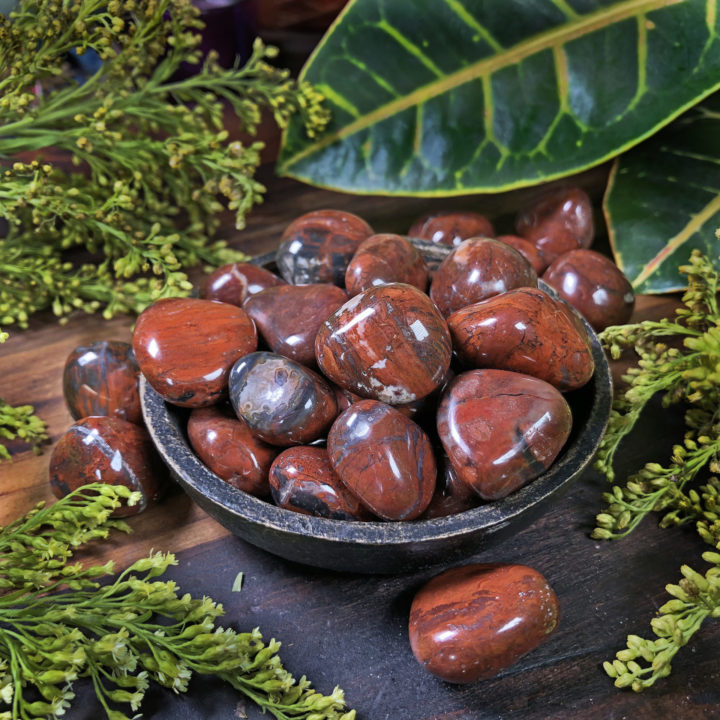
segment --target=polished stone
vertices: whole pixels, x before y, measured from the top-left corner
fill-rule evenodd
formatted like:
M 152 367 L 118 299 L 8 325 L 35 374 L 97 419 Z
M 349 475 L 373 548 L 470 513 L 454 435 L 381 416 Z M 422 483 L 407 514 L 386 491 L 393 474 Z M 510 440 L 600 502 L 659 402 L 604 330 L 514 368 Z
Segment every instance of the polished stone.
M 164 491 L 168 474 L 145 428 L 117 417 L 98 416 L 86 418 L 74 424 L 61 436 L 52 452 L 49 467 L 49 476 L 51 488 L 56 497 L 61 498 L 83 485 L 96 482 L 112 485 L 123 485 L 141 493 L 141 501 L 133 506 L 124 505 L 114 511 L 112 516 L 123 517 L 137 514 L 160 499 Z
M 485 500 L 496 500 L 504 497 L 543 473 L 558 456 L 569 436 L 572 425 L 571 409 L 562 394 L 551 385 L 537 378 L 510 371 L 489 369 L 470 371 L 457 376 L 446 391 L 437 411 L 437 430 L 443 446 L 460 480 L 470 486 Z
M 460 480 L 447 456 L 443 455 L 440 460 L 436 488 L 432 499 L 421 519 L 431 519 L 453 515 L 472 509 L 481 504 L 482 500 L 472 487 Z
M 85 417 L 110 415 L 137 424 L 143 424 L 138 388 L 139 367 L 129 343 L 118 341 L 98 341 L 86 346 L 78 346 L 67 357 L 63 373 L 63 391 L 66 404 L 73 419 L 78 420 Z
M 515 235 L 500 235 L 496 239 L 509 245 L 518 251 L 532 266 L 538 276 L 545 270 L 546 266 L 545 260 L 538 249 L 533 243 L 526 239 Z
M 540 289 L 522 288 L 458 310 L 448 318 L 454 348 L 460 361 L 468 368 L 498 368 L 529 374 L 549 382 L 563 392 L 579 388 L 588 382 L 594 371 L 591 341 L 588 331 L 580 319 L 561 301 L 556 300 Z
M 478 213 L 467 211 L 450 211 L 424 215 L 416 220 L 408 231 L 408 236 L 420 238 L 436 243 L 452 246 L 456 246 L 466 239 L 474 237 L 493 237 L 495 233 L 491 222 L 484 216 Z
M 316 339 L 316 355 L 320 369 L 331 380 L 342 387 L 363 396 L 377 399 L 390 404 L 406 404 L 427 396 L 444 382 L 451 358 L 451 344 L 447 325 L 427 295 L 407 284 L 390 284 L 369 289 L 351 299 L 322 324 Z
M 236 414 L 248 424 L 255 436 L 273 445 L 284 446 L 307 444 L 324 436 L 337 414 L 337 404 L 333 390 L 323 378 L 308 368 L 280 355 L 267 352 L 255 352 L 242 358 L 233 366 L 229 381 L 230 398 Z
M 415 595 L 410 609 L 409 634 L 411 648 L 418 662 L 434 675 L 450 683 L 468 683 L 494 676 L 508 668 L 547 639 L 557 628 L 560 616 L 559 601 L 547 580 L 535 569 L 522 565 L 483 563 L 452 568 L 431 579 Z
M 577 249 L 561 255 L 547 269 L 542 279 L 557 291 L 559 295 L 579 311 L 597 332 L 611 325 L 619 325 L 627 323 L 633 312 L 635 300 L 633 288 L 622 271 L 607 257 L 595 251 L 584 249 Z
M 347 301 L 348 295 L 344 290 L 334 285 L 333 284 L 284 285 L 270 288 L 251 297 L 246 301 L 244 308 L 255 323 L 262 337 L 272 351 L 309 367 L 315 367 L 315 339 L 319 328 L 324 321 Z
M 214 404 L 226 396 L 229 370 L 237 360 L 257 348 L 257 333 L 253 322 L 244 310 L 229 304 L 195 298 L 170 298 L 160 300 L 147 308 L 138 318 L 133 335 L 133 349 L 142 373 L 153 388 L 167 401 L 180 406 L 201 407 Z
M 268 270 L 258 265 L 247 262 L 237 262 L 224 265 L 218 268 L 205 278 L 200 287 L 199 294 L 201 298 L 223 302 L 241 307 L 246 299 L 268 288 L 286 284 L 284 280 Z
M 373 230 L 363 219 L 351 213 L 335 210 L 319 210 L 304 214 L 292 222 L 284 232 L 276 256 L 278 269 L 283 278 L 292 284 L 327 283 L 343 286 L 347 266 L 361 242 L 373 234 Z
M 273 499 L 279 507 L 301 513 L 321 517 L 340 520 L 370 520 L 374 517 L 353 494 L 349 492 L 333 469 L 326 449 L 318 447 L 296 446 L 282 451 L 275 460 L 270 471 L 269 480 Z
M 442 314 L 446 317 L 458 309 L 519 287 L 537 287 L 537 275 L 531 264 L 516 250 L 507 244 L 491 238 L 473 238 L 463 242 L 444 259 L 435 272 L 429 293 L 431 298 Z
M 214 473 L 223 480 L 234 487 L 255 496 L 264 497 L 269 496 L 268 474 L 273 461 L 278 453 L 278 449 L 255 437 L 247 424 L 235 416 L 229 408 L 223 405 L 204 408 L 196 408 L 191 412 L 187 425 L 188 438 L 193 449 L 203 463 Z
M 333 467 L 346 487 L 367 507 L 376 515 L 387 520 L 411 520 L 420 516 L 430 503 L 436 484 L 436 467 L 429 439 L 421 428 L 392 407 L 374 400 L 363 400 L 351 406 L 341 414 L 333 424 L 328 436 L 327 448 Z

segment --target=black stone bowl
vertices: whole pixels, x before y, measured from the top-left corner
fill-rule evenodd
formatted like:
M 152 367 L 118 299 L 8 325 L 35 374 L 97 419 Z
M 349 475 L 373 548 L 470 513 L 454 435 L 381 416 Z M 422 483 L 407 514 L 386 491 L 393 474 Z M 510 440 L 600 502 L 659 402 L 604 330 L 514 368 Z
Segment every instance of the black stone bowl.
M 595 371 L 589 383 L 581 389 L 565 394 L 573 412 L 573 428 L 567 443 L 554 463 L 545 473 L 507 497 L 449 517 L 407 522 L 364 522 L 331 520 L 288 511 L 235 489 L 211 472 L 195 455 L 188 442 L 186 432 L 188 410 L 168 404 L 141 378 L 141 400 L 145 422 L 158 450 L 173 474 L 191 498 L 210 515 L 237 536 L 278 556 L 309 565 L 341 571 L 385 574 L 408 572 L 439 564 L 450 564 L 497 542 L 508 533 L 516 533 L 542 514 L 550 501 L 554 500 L 578 478 L 595 453 L 608 421 L 612 396 L 611 376 L 607 360 L 596 335 L 586 323 L 592 342 Z M 449 249 L 416 240 L 431 267 L 436 266 Z M 273 255 L 265 255 L 253 261 L 272 269 Z M 543 284 L 543 290 L 553 291 Z

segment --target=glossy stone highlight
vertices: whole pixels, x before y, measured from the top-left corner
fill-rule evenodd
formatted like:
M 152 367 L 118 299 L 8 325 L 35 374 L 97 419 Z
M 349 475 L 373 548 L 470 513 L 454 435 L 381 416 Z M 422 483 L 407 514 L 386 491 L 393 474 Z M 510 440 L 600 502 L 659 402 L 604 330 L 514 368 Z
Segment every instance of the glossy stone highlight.
M 441 442 L 460 480 L 470 486 L 485 500 L 496 500 L 502 498 L 543 473 L 553 462 L 569 437 L 572 421 L 570 408 L 563 396 L 552 386 L 542 380 L 515 372 L 489 369 L 469 371 L 460 375 L 451 383 L 438 408 L 437 427 Z
M 446 323 L 428 297 L 413 286 L 397 283 L 372 288 L 350 299 L 321 326 L 316 339 L 316 355 L 319 367 L 328 378 L 342 387 L 363 396 L 377 399 L 390 404 L 404 404 L 423 398 L 442 384 L 451 361 L 451 345 Z
M 63 374 L 63 391 L 66 404 L 71 416 L 76 420 L 90 416 L 112 416 L 141 425 L 143 421 L 138 390 L 139 367 L 129 343 L 118 341 L 99 341 L 86 346 L 78 346 L 67 357 Z
M 101 416 L 86 418 L 72 425 L 58 441 L 50 458 L 49 475 L 51 488 L 56 497 L 61 498 L 85 484 L 96 482 L 112 485 L 123 485 L 141 493 L 141 501 L 133 506 L 122 506 L 113 512 L 113 516 L 123 517 L 137 514 L 146 508 L 148 504 L 157 502 L 164 492 L 167 470 L 156 452 L 150 436 L 144 428 L 116 417 Z
M 542 279 L 555 289 L 559 295 L 579 311 L 598 333 L 610 325 L 618 325 L 627 323 L 631 316 L 634 308 L 635 298 L 633 289 L 623 272 L 609 258 L 595 251 L 584 249 L 570 251 L 560 256 L 549 266 Z
M 409 635 L 412 650 L 417 660 L 430 672 L 443 680 L 453 683 L 468 683 L 497 675 L 546 640 L 558 627 L 560 612 L 558 599 L 546 579 L 537 571 L 527 566 L 493 563 L 482 563 L 453 568 L 433 578 L 416 594 L 410 610 Z
M 280 507 L 305 514 L 340 520 L 371 520 L 373 515 L 345 487 L 333 469 L 326 449 L 318 447 L 299 446 L 284 450 L 277 457 L 271 468 L 269 478 L 273 500 Z
M 205 408 L 196 408 L 191 412 L 187 425 L 188 438 L 193 449 L 203 463 L 220 478 L 236 488 L 255 496 L 264 497 L 269 496 L 268 474 L 273 461 L 278 453 L 278 449 L 256 438 L 246 423 L 238 418 L 225 405 Z
M 420 238 L 436 243 L 452 246 L 456 246 L 466 239 L 473 237 L 493 237 L 495 233 L 491 222 L 484 216 L 478 213 L 467 211 L 444 212 L 429 214 L 417 219 L 408 230 L 408 236 Z
M 373 234 L 372 228 L 361 218 L 351 213 L 335 210 L 319 210 L 304 214 L 292 222 L 284 232 L 276 256 L 276 262 L 280 273 L 284 279 L 293 284 L 330 283 L 343 287 L 346 268 L 361 242 Z
M 268 270 L 258 265 L 247 262 L 237 262 L 224 265 L 218 268 L 205 278 L 201 285 L 199 294 L 201 298 L 223 302 L 241 307 L 246 299 L 268 288 L 286 284 L 284 280 Z
M 527 288 L 515 290 L 456 311 L 448 319 L 454 347 L 459 359 L 468 367 L 483 367 L 510 370 L 535 376 L 550 383 L 563 392 L 579 388 L 589 381 L 594 371 L 591 341 L 585 326 L 563 302 L 554 299 L 540 289 Z
M 309 367 L 315 367 L 315 339 L 320 326 L 327 318 L 347 301 L 348 297 L 347 293 L 336 285 L 326 284 L 286 285 L 270 288 L 251 297 L 246 301 L 244 308 L 253 320 L 262 336 L 272 351 Z
M 142 373 L 154 389 L 167 401 L 181 406 L 202 407 L 214 404 L 227 395 L 227 382 L 230 369 L 237 360 L 257 348 L 257 333 L 252 321 L 243 309 L 224 303 L 192 298 L 169 298 L 160 300 L 149 307 L 138 318 L 133 335 L 133 349 Z
M 387 520 L 411 520 L 420 516 L 429 504 L 435 488 L 436 466 L 429 440 L 421 428 L 392 407 L 374 400 L 364 400 L 354 404 L 340 415 L 334 423 L 328 435 L 327 449 L 333 467 L 348 490 L 376 515 Z
M 256 352 L 241 358 L 232 369 L 229 381 L 230 398 L 236 414 L 248 424 L 255 436 L 273 445 L 284 446 L 307 444 L 323 436 L 337 415 L 337 404 L 334 393 L 326 381 L 315 372 L 291 360 L 276 354 L 265 352 Z
M 529 262 L 516 250 L 507 244 L 491 238 L 472 238 L 463 242 L 444 259 L 434 274 L 429 294 L 442 314 L 446 316 L 461 308 L 518 287 L 537 287 L 537 274 Z

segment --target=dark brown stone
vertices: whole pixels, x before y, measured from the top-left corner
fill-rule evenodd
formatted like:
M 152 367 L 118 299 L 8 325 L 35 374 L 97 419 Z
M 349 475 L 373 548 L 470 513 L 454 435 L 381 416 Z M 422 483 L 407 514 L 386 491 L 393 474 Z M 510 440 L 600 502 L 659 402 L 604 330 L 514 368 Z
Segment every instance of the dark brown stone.
M 493 237 L 495 233 L 491 222 L 484 216 L 478 213 L 467 211 L 450 211 L 425 215 L 414 222 L 408 232 L 408 236 L 420 238 L 436 243 L 452 246 L 456 246 L 466 239 L 474 237 Z
M 224 265 L 218 268 L 205 278 L 200 287 L 199 294 L 201 298 L 223 302 L 241 307 L 246 299 L 268 288 L 286 284 L 284 280 L 268 270 L 258 265 L 247 262 L 237 262 Z
M 449 516 L 477 507 L 482 502 L 479 496 L 472 487 L 460 480 L 447 456 L 443 455 L 440 464 L 435 492 L 429 505 L 421 519 L 430 519 Z

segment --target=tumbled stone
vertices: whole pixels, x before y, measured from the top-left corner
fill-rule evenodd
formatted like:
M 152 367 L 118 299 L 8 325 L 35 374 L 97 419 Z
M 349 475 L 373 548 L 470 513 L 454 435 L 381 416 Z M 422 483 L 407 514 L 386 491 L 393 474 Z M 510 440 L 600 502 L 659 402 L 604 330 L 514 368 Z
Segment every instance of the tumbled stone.
M 224 406 L 214 406 L 206 408 L 197 408 L 192 411 L 187 423 L 188 438 L 193 449 L 203 463 L 214 473 L 233 487 L 255 496 L 264 497 L 269 496 L 268 474 L 273 461 L 279 450 L 255 437 L 246 423 L 234 415 L 230 409 Z
M 229 381 L 230 398 L 236 414 L 248 424 L 255 436 L 273 445 L 284 446 L 307 444 L 323 436 L 337 415 L 337 405 L 334 392 L 325 380 L 310 369 L 282 356 L 267 352 L 256 352 L 243 357 L 233 366 Z
M 456 246 L 466 239 L 474 237 L 493 237 L 495 233 L 491 222 L 484 216 L 478 213 L 467 211 L 449 211 L 425 215 L 414 222 L 408 231 L 408 236 L 421 238 L 431 242 L 452 246 Z
M 129 343 L 118 341 L 99 341 L 86 346 L 78 346 L 67 357 L 63 374 L 63 391 L 66 404 L 71 416 L 76 420 L 90 416 L 112 416 L 138 424 L 143 424 L 138 388 L 139 367 Z
M 429 439 L 420 427 L 392 407 L 374 400 L 362 400 L 341 413 L 333 424 L 328 435 L 327 447 L 332 466 L 346 487 L 367 507 L 376 515 L 387 520 L 411 520 L 420 516 L 430 503 L 436 483 L 436 467 Z
M 483 499 L 494 500 L 504 497 L 544 472 L 556 458 L 569 436 L 572 424 L 571 409 L 559 391 L 543 380 L 516 372 L 488 369 L 470 371 L 460 375 L 451 383 L 438 408 L 437 427 L 441 442 L 460 480 L 472 487 Z
M 348 295 L 344 290 L 334 285 L 326 284 L 286 285 L 270 288 L 251 297 L 246 301 L 244 308 L 255 323 L 261 335 L 272 351 L 309 367 L 315 367 L 315 340 L 319 327 L 329 316 L 347 301 Z
M 347 266 L 361 242 L 373 234 L 373 230 L 363 219 L 351 213 L 335 210 L 319 210 L 304 214 L 292 222 L 284 232 L 275 257 L 278 269 L 283 278 L 292 284 L 327 283 L 343 286 Z
M 345 276 L 345 286 L 349 295 L 355 295 L 369 288 L 379 285 L 397 282 L 410 284 L 422 291 L 426 291 L 429 275 L 429 270 L 420 252 L 403 236 L 388 233 L 373 235 L 361 244 L 349 264 Z
M 221 266 L 206 277 L 200 287 L 199 294 L 201 298 L 223 302 L 241 307 L 246 299 L 268 288 L 286 284 L 284 280 L 268 270 L 258 265 L 248 262 L 236 262 Z
M 495 563 L 482 563 L 453 568 L 438 575 L 425 584 L 415 596 L 410 609 L 409 636 L 412 650 L 419 663 L 435 676 L 452 683 L 468 683 L 495 676 L 545 641 L 558 626 L 560 614 L 558 599 L 546 579 L 536 570 L 527 566 Z
M 371 520 L 373 515 L 345 487 L 333 469 L 326 449 L 318 447 L 296 446 L 282 451 L 275 460 L 270 471 L 269 480 L 273 499 L 279 507 L 301 513 L 326 518 L 342 520 Z
M 496 239 L 509 245 L 518 251 L 532 266 L 538 276 L 544 271 L 547 265 L 544 258 L 536 246 L 528 240 L 515 235 L 500 235 Z
M 227 382 L 230 369 L 237 359 L 257 349 L 257 333 L 253 322 L 244 310 L 229 304 L 195 298 L 167 298 L 156 302 L 145 310 L 138 318 L 133 335 L 133 349 L 142 373 L 153 388 L 167 401 L 173 404 L 190 407 L 202 407 L 214 404 L 227 395 Z
M 96 482 L 112 485 L 123 485 L 141 493 L 141 501 L 133 506 L 122 505 L 112 513 L 114 517 L 123 517 L 137 514 L 160 499 L 164 491 L 167 471 L 155 448 L 149 435 L 145 428 L 116 417 L 104 416 L 86 418 L 72 425 L 58 441 L 51 456 L 49 467 L 49 476 L 51 488 L 56 497 L 61 498 L 83 485 Z
M 563 392 L 579 388 L 588 382 L 594 371 L 591 341 L 587 330 L 580 319 L 561 301 L 555 300 L 542 290 L 524 287 L 458 310 L 448 318 L 454 348 L 460 361 L 468 367 L 481 367 L 505 369 L 532 375 L 550 383 Z
M 431 298 L 442 314 L 446 317 L 456 310 L 466 306 L 519 287 L 537 287 L 537 275 L 530 263 L 516 250 L 507 244 L 491 238 L 472 238 L 463 242 L 445 258 L 435 272 L 429 293 Z
M 538 249 L 548 265 L 565 252 L 580 248 L 588 248 L 592 244 L 594 233 L 593 214 L 592 205 L 588 196 L 582 189 L 574 187 L 564 187 L 545 195 L 534 205 L 526 211 L 519 214 L 516 221 L 516 229 L 519 235 L 531 241 Z
M 461 481 L 447 456 L 443 455 L 439 464 L 438 476 L 435 491 L 429 505 L 423 514 L 421 519 L 430 519 L 449 516 L 477 507 L 481 503 L 481 499 L 472 487 Z
M 446 323 L 428 297 L 416 288 L 406 284 L 397 283 L 371 288 L 352 298 L 322 324 L 316 339 L 316 356 L 320 369 L 333 382 L 360 395 L 392 404 L 406 404 L 425 397 L 442 384 L 451 361 L 451 345 Z
M 633 288 L 622 271 L 609 258 L 595 251 L 584 249 L 577 249 L 561 255 L 550 265 L 543 276 L 543 280 L 555 289 L 559 295 L 579 311 L 597 332 L 611 325 L 619 325 L 627 323 L 633 312 L 635 299 Z

